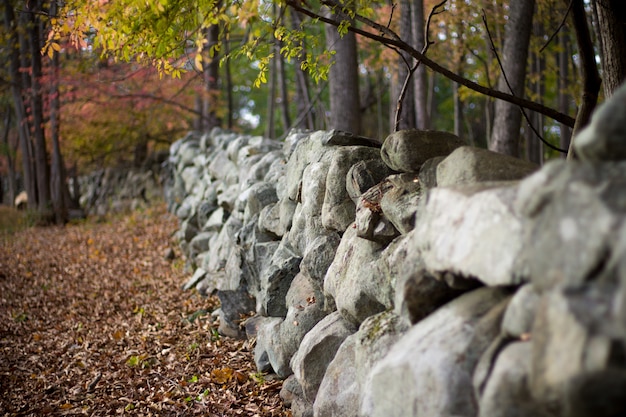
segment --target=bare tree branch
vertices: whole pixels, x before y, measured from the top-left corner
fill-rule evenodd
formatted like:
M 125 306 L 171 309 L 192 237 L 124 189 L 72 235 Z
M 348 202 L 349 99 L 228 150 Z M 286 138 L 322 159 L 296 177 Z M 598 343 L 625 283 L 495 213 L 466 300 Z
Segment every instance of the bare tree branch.
M 389 38 L 375 34 L 359 28 L 351 26 L 347 29 L 357 34 L 378 42 L 388 47 L 394 47 L 406 51 L 414 58 L 420 61 L 425 65 L 434 71 L 441 74 L 447 78 L 481 94 L 506 101 L 542 114 L 559 122 L 569 127 L 573 127 L 575 122 L 574 118 L 542 104 L 538 103 L 489 88 L 463 77 L 444 67 L 423 55 L 408 43 L 398 38 L 397 34 L 389 29 L 373 22 L 366 18 L 356 15 L 358 20 L 386 34 L 393 33 L 393 38 Z M 341 22 L 323 16 L 311 10 L 305 8 L 296 0 L 285 0 L 288 6 L 301 13 L 330 25 L 338 27 Z M 373 26 L 365 22 L 371 22 L 376 26 Z
M 498 52 L 495 46 L 487 21 L 486 13 L 484 9 L 482 11 L 482 18 L 491 46 L 491 48 L 496 58 L 498 64 L 500 68 L 503 78 L 512 95 L 515 95 L 512 87 L 509 81 L 507 76 L 503 65 Z M 519 106 L 521 112 L 528 125 L 538 139 L 547 146 L 552 149 L 559 152 L 563 153 L 567 153 L 568 151 L 557 147 L 553 145 L 544 139 L 542 135 L 537 131 L 530 120 L 528 115 L 523 107 Z

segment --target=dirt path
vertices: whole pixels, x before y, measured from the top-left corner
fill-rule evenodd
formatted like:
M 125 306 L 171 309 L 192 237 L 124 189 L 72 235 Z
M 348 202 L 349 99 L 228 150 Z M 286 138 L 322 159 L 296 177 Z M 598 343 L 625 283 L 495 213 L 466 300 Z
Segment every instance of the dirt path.
M 214 299 L 204 299 L 191 292 L 182 292 L 179 287 L 184 281 L 182 260 L 166 261 L 163 255 L 171 243 L 169 235 L 176 227 L 176 221 L 161 207 L 103 223 L 88 222 L 61 228 L 54 227 L 29 229 L 14 236 L 8 241 L 0 241 L 0 416 L 29 415 L 73 415 L 108 416 L 124 414 L 142 416 L 202 415 L 207 416 L 288 416 L 278 396 L 281 383 L 256 372 L 252 358 L 253 348 L 250 343 L 220 337 L 210 313 L 218 305 Z

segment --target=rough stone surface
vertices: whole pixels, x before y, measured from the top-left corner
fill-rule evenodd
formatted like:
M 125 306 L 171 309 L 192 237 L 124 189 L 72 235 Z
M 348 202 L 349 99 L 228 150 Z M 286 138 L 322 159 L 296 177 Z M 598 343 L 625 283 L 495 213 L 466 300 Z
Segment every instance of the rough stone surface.
M 378 149 L 366 147 L 351 146 L 338 148 L 333 154 L 326 178 L 324 200 L 321 213 L 323 226 L 327 229 L 337 231 L 341 233 L 353 222 L 355 215 L 355 205 L 347 191 L 346 186 L 346 177 L 351 167 L 360 161 L 380 158 Z
M 522 218 L 515 210 L 514 203 L 517 193 L 517 187 L 513 186 L 486 188 L 476 186 L 472 188 L 435 188 L 429 192 L 415 228 L 410 234 L 422 252 L 425 264 L 429 270 L 439 272 L 448 271 L 468 277 L 474 277 L 489 285 L 507 285 L 519 283 L 522 275 L 516 268 L 516 262 L 522 251 Z
M 480 417 L 546 417 L 550 415 L 533 401 L 527 383 L 530 372 L 530 355 L 533 347 L 527 342 L 518 342 L 509 345 L 502 351 L 498 357 L 479 402 Z
M 395 344 L 384 358 L 376 364 L 368 377 L 363 393 L 360 414 L 364 416 L 377 416 L 384 417 L 392 415 L 436 417 L 445 416 L 472 416 L 477 414 L 477 405 L 471 387 L 472 372 L 477 360 L 499 330 L 499 322 L 496 317 L 490 317 L 490 311 L 506 298 L 506 292 L 493 288 L 483 288 L 464 295 L 445 305 L 434 313 L 414 326 Z
M 384 311 L 392 306 L 393 298 L 392 284 L 387 281 L 388 277 L 382 272 L 383 262 L 379 260 L 382 249 L 382 245 L 365 239 L 359 238 L 354 228 L 349 228 L 344 234 L 334 259 L 328 270 L 324 279 L 324 295 L 333 302 L 344 318 L 358 325 L 369 316 Z
M 357 330 L 353 325 L 344 319 L 338 312 L 334 312 L 322 319 L 304 338 L 291 362 L 291 366 L 298 381 L 302 387 L 305 398 L 312 403 L 315 399 L 320 384 L 323 378 L 327 367 L 334 357 L 339 347 L 348 336 Z
M 522 179 L 537 170 L 538 166 L 532 163 L 506 155 L 475 147 L 464 146 L 457 149 L 437 165 L 437 186 L 452 186 L 494 181 L 508 181 Z
M 383 160 L 391 169 L 401 172 L 419 172 L 420 168 L 428 159 L 439 156 L 448 156 L 454 149 L 467 144 L 457 136 L 448 132 L 431 131 L 409 130 L 401 130 L 390 135 L 386 138 L 381 149 L 381 156 Z
M 315 416 L 323 417 L 327 416 L 358 417 L 362 386 L 365 382 L 366 378 L 374 364 L 384 357 L 391 347 L 408 328 L 396 315 L 390 312 L 384 312 L 367 318 L 356 333 L 346 338 L 328 367 L 317 394 L 314 406 L 314 412 Z
M 588 162 L 615 161 L 626 160 L 626 125 L 623 123 L 626 118 L 626 83 L 623 83 L 620 88 L 615 91 L 612 97 L 596 109 L 591 119 L 590 124 L 577 135 L 574 140 L 574 149 L 578 157 L 582 160 Z
M 504 316 L 502 326 L 502 331 L 505 335 L 518 338 L 531 332 L 535 317 L 535 314 L 540 301 L 540 297 L 531 284 L 526 284 L 519 289 L 513 297 Z

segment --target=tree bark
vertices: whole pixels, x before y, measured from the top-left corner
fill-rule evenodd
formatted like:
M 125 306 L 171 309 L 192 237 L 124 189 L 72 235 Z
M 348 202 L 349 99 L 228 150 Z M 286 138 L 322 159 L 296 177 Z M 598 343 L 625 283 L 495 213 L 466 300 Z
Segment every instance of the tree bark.
M 25 105 L 22 94 L 22 86 L 23 79 L 20 73 L 20 51 L 18 35 L 19 30 L 17 20 L 13 9 L 9 1 L 5 1 L 4 6 L 4 24 L 8 37 L 7 41 L 9 52 L 9 72 L 10 82 L 16 117 L 16 124 L 18 129 L 20 149 L 22 156 L 22 166 L 24 185 L 28 198 L 28 204 L 29 208 L 35 208 L 37 199 L 35 178 L 30 144 L 30 133 L 28 127 L 27 117 Z
M 203 129 L 208 131 L 215 127 L 220 127 L 221 121 L 216 111 L 219 105 L 219 97 L 220 93 L 219 86 L 219 61 L 218 52 L 213 47 L 219 43 L 219 25 L 211 25 L 207 30 L 207 41 L 206 51 L 213 51 L 214 55 L 209 57 L 209 63 L 204 66 L 203 71 L 203 75 L 206 93 L 203 105 Z
M 50 185 L 52 204 L 55 215 L 55 222 L 58 224 L 63 224 L 67 222 L 68 218 L 67 211 L 69 201 L 66 200 L 67 193 L 66 189 L 67 185 L 66 176 L 66 172 L 59 141 L 60 123 L 60 94 L 58 81 L 59 79 L 59 56 L 57 51 L 52 58 L 51 75 L 50 102 L 50 127 L 52 144 L 53 146 Z
M 498 82 L 498 91 L 511 91 L 516 97 L 523 97 L 526 77 L 526 66 L 528 55 L 528 51 L 535 0 L 520 0 L 510 2 L 509 19 L 505 27 L 505 36 L 502 57 L 503 73 Z M 495 101 L 495 117 L 489 150 L 518 157 L 520 153 L 519 144 L 521 120 L 522 115 L 518 106 L 502 101 Z
M 38 207 L 40 212 L 47 212 L 50 208 L 50 191 L 48 157 L 44 127 L 43 105 L 41 79 L 42 79 L 41 40 L 40 22 L 37 16 L 41 11 L 41 2 L 27 2 L 27 10 L 30 14 L 30 24 L 28 28 L 31 60 L 31 92 L 30 97 L 33 122 L 34 146 L 34 152 L 37 177 L 37 183 Z
M 335 50 L 334 63 L 330 69 L 329 74 L 330 118 L 328 128 L 341 130 L 356 134 L 360 134 L 360 106 L 357 51 L 356 38 L 354 32 L 349 32 L 341 37 L 335 27 L 326 25 L 326 45 L 328 49 Z M 335 16 L 344 21 L 347 16 Z
M 401 51 L 397 61 L 396 78 L 393 86 L 393 93 L 391 102 L 392 126 L 395 125 L 396 130 L 414 129 L 416 127 L 415 116 L 415 104 L 414 81 L 408 78 L 413 76 L 409 66 L 413 66 L 413 58 L 405 51 Z M 411 4 L 409 0 L 402 0 L 399 2 L 400 8 L 400 36 L 404 39 L 411 39 L 413 36 L 411 9 Z M 417 48 L 422 48 L 418 44 Z
M 569 72 L 571 52 L 570 41 L 570 31 L 563 27 L 558 37 L 560 47 L 559 50 L 558 60 L 559 72 L 559 79 L 558 83 L 559 87 L 558 98 L 558 110 L 564 113 L 569 113 L 570 109 L 570 104 L 571 98 L 568 93 L 568 88 L 570 84 Z M 572 129 L 569 127 L 561 123 L 559 124 L 560 132 L 560 138 L 559 147 L 562 149 L 569 149 L 571 139 Z
M 428 109 L 428 83 L 425 65 L 420 65 L 414 73 L 414 88 L 416 123 L 417 129 L 427 130 L 430 126 L 430 121 Z M 413 39 L 414 47 L 418 50 L 424 46 L 425 42 L 425 21 L 423 0 L 413 0 L 411 5 L 413 28 Z
M 17 192 L 17 184 L 14 160 L 14 153 L 16 149 L 13 148 L 10 143 L 9 137 L 11 122 L 11 117 L 12 111 L 10 107 L 6 105 L 5 112 L 3 138 L 3 142 L 6 150 L 8 185 L 8 199 L 9 205 L 13 205 Z M 4 194 L 0 199 L 0 205 L 4 198 Z
M 602 48 L 602 72 L 604 96 L 607 98 L 611 97 L 613 93 L 626 78 L 626 2 L 623 0 L 594 0 L 594 6 L 597 12 L 599 31 L 599 36 Z
M 573 128 L 572 136 L 575 137 L 578 132 L 587 125 L 596 106 L 601 82 L 595 60 L 595 53 L 590 33 L 584 6 L 583 0 L 572 0 L 571 16 L 574 24 L 578 48 L 580 65 L 583 81 L 583 89 L 580 106 L 577 114 L 575 124 Z M 571 143 L 567 157 L 572 160 L 576 157 Z

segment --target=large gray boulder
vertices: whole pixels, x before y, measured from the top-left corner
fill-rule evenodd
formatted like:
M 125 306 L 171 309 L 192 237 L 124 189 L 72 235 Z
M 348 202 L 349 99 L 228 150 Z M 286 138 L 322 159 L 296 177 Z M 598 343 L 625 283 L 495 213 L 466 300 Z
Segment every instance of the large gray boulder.
M 559 286 L 573 289 L 582 287 L 588 282 L 601 278 L 607 260 L 611 257 L 623 257 L 624 253 L 611 253 L 620 250 L 615 244 L 620 238 L 620 226 L 623 222 L 626 211 L 626 163 L 590 164 L 572 161 L 556 161 L 547 164 L 542 170 L 520 183 L 519 209 L 526 218 L 527 226 L 521 240 L 524 246 L 524 252 L 519 260 L 536 289 L 540 292 Z
M 289 244 L 285 237 L 273 254 L 270 263 L 261 273 L 259 296 L 257 302 L 257 309 L 262 315 L 278 317 L 285 317 L 287 313 L 287 307 L 285 298 L 293 279 L 299 271 L 299 265 L 302 258 L 296 254 Z
M 530 342 L 518 342 L 507 345 L 498 356 L 479 401 L 479 417 L 546 417 L 551 416 L 533 400 L 528 385 L 530 370 L 532 347 Z
M 384 247 L 380 244 L 358 237 L 355 228 L 348 228 L 344 234 L 338 248 L 334 259 L 328 270 L 324 279 L 324 293 L 329 304 L 334 303 L 343 317 L 357 326 L 368 317 L 391 308 L 393 301 L 393 282 L 388 281 L 393 278 L 384 273 L 384 262 L 380 259 Z
M 363 391 L 360 415 L 364 417 L 413 416 L 430 417 L 477 416 L 478 410 L 472 387 L 472 374 L 475 365 L 481 355 L 498 333 L 504 306 L 502 302 L 507 299 L 507 292 L 497 288 L 482 288 L 455 299 L 412 327 L 391 349 L 385 357 L 375 365 L 368 377 Z
M 356 333 L 348 337 L 342 344 L 334 358 L 328 367 L 319 388 L 314 405 L 314 415 L 321 417 L 358 417 L 361 398 L 361 391 L 366 379 L 374 364 L 384 357 L 392 346 L 408 328 L 400 318 L 391 312 L 383 312 L 365 320 Z
M 391 186 L 382 196 L 380 203 L 380 208 L 384 217 L 390 221 L 401 234 L 406 234 L 414 228 L 415 224 L 416 214 L 420 206 L 420 202 L 425 194 L 423 186 L 415 173 L 408 173 L 404 174 L 387 176 L 387 181 Z
M 614 92 L 613 96 L 596 109 L 591 119 L 591 123 L 574 138 L 574 149 L 577 156 L 582 160 L 588 162 L 615 161 L 626 160 L 626 125 L 624 121 L 626 118 L 626 83 L 624 83 Z
M 312 403 L 314 402 L 318 389 L 323 378 L 329 363 L 331 362 L 340 346 L 346 338 L 358 329 L 343 318 L 338 312 L 334 312 L 322 319 L 311 331 L 307 333 L 291 361 L 291 366 L 296 377 L 302 388 L 305 398 Z
M 568 388 L 572 381 L 580 375 L 604 371 L 615 365 L 615 355 L 623 356 L 623 343 L 620 339 L 622 335 L 614 333 L 615 322 L 610 306 L 615 304 L 618 292 L 616 285 L 594 283 L 580 288 L 576 291 L 562 289 L 555 289 L 544 294 L 537 310 L 532 332 L 532 360 L 529 384 L 532 395 L 541 404 L 550 409 L 558 411 L 568 407 L 567 402 L 573 400 L 568 395 Z M 620 358 L 617 363 L 624 363 Z
M 266 343 L 269 360 L 273 369 L 281 378 L 285 378 L 293 373 L 290 365 L 290 361 L 298 349 L 305 335 L 321 320 L 328 314 L 324 309 L 324 299 L 320 285 L 303 274 L 298 274 L 292 282 L 285 301 L 288 308 L 286 316 L 279 326 L 272 331 L 269 342 Z
M 328 175 L 326 176 L 325 193 L 322 209 L 322 224 L 327 229 L 342 232 L 354 221 L 355 215 L 355 205 L 347 191 L 346 186 L 346 179 L 348 172 L 353 165 L 364 160 L 380 159 L 380 154 L 379 150 L 375 148 L 355 146 L 338 147 L 333 154 L 332 159 L 328 168 Z
M 383 161 L 392 169 L 399 172 L 419 172 L 421 166 L 429 159 L 439 156 L 448 156 L 454 149 L 467 144 L 453 133 L 436 131 L 412 130 L 401 130 L 390 135 L 386 138 L 380 151 Z
M 301 193 L 298 197 L 299 204 L 295 208 L 292 218 L 291 228 L 288 235 L 290 243 L 300 254 L 304 253 L 308 245 L 319 236 L 327 233 L 322 224 L 322 207 L 324 203 L 324 199 L 326 187 L 326 179 L 329 167 L 329 163 L 325 161 L 310 164 L 305 168 L 301 184 Z
M 517 259 L 522 253 L 523 220 L 516 210 L 514 205 L 517 194 L 517 186 L 508 184 L 482 184 L 473 186 L 449 188 L 440 187 L 430 190 L 426 197 L 414 230 L 409 235 L 421 251 L 426 268 L 434 272 L 450 272 L 469 278 L 475 278 L 488 285 L 508 285 L 520 283 L 522 278 L 517 268 Z
M 538 169 L 537 165 L 527 161 L 480 148 L 464 146 L 455 150 L 447 157 L 437 165 L 437 186 L 452 186 L 494 181 L 509 181 L 522 179 Z

